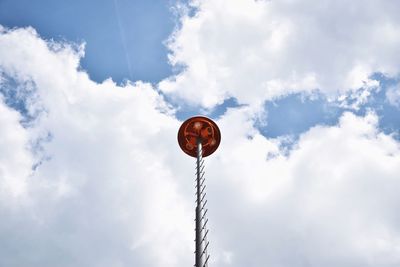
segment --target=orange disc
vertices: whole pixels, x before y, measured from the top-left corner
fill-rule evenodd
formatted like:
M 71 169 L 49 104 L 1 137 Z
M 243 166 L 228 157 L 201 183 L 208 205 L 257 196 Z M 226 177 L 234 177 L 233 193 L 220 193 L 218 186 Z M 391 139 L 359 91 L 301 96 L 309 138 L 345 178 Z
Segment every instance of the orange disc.
M 193 157 L 197 157 L 197 140 L 200 140 L 202 145 L 203 157 L 207 157 L 216 151 L 220 143 L 221 137 L 220 131 L 216 123 L 210 119 L 206 117 L 200 116 L 196 116 L 186 120 L 181 126 L 178 132 L 178 141 L 179 145 L 184 152 L 189 155 Z

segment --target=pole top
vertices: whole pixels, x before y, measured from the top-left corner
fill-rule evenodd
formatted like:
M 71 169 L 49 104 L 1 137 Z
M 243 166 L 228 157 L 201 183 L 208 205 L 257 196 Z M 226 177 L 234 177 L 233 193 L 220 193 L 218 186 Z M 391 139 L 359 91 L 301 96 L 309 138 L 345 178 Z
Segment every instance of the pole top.
M 220 131 L 216 123 L 210 119 L 206 117 L 202 116 L 195 116 L 186 120 L 181 126 L 178 132 L 178 142 L 180 147 L 184 152 L 190 156 L 195 157 L 197 156 L 197 141 L 200 140 L 202 145 L 203 157 L 207 157 L 216 151 L 220 143 L 221 137 Z

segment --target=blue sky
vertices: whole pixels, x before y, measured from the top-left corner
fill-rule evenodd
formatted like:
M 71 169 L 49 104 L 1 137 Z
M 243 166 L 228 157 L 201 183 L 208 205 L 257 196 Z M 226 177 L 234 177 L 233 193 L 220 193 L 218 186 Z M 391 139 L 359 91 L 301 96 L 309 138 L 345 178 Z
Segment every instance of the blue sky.
M 87 70 L 93 80 L 100 82 L 107 78 L 112 77 L 116 82 L 121 82 L 125 79 L 156 82 L 170 75 L 172 71 L 167 59 L 167 50 L 163 43 L 174 29 L 176 20 L 172 11 L 173 1 L 158 0 L 144 1 L 111 0 L 91 1 L 54 1 L 48 0 L 32 1 L 26 0 L 19 1 L 5 0 L 0 2 L 0 23 L 4 26 L 11 27 L 20 27 L 33 26 L 45 39 L 63 40 L 86 43 L 86 54 L 81 63 L 83 69 Z
M 62 267 L 157 266 L 176 267 L 193 265 L 194 161 L 181 152 L 176 141 L 177 131 L 183 120 L 198 113 L 213 118 L 221 129 L 222 141 L 217 151 L 206 159 L 207 193 L 209 212 L 211 266 L 269 266 L 292 267 L 315 266 L 335 267 L 378 266 L 385 267 L 400 266 L 400 243 L 399 196 L 400 177 L 400 5 L 395 1 L 330 1 L 310 0 L 276 1 L 233 0 L 153 1 L 105 0 L 98 1 L 0 0 L 0 249 L 0 266 L 25 266 Z

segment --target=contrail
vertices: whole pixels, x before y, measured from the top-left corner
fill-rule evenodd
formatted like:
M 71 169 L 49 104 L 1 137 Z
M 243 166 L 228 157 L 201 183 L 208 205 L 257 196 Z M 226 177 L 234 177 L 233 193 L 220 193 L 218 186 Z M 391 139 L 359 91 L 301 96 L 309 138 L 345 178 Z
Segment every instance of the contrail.
M 119 31 L 120 36 L 123 47 L 125 54 L 126 63 L 128 67 L 129 76 L 130 80 L 133 80 L 132 69 L 131 62 L 130 61 L 126 43 L 125 33 L 123 29 L 122 24 L 120 17 L 120 14 L 117 2 L 117 0 L 114 0 L 115 13 L 117 20 Z

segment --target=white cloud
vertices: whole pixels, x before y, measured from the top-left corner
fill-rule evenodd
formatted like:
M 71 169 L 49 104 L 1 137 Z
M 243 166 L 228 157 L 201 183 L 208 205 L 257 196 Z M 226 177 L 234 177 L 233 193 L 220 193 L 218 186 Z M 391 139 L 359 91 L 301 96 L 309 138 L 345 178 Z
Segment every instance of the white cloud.
M 18 197 L 25 193 L 26 189 L 26 183 L 28 178 L 31 173 L 31 167 L 33 163 L 33 159 L 29 152 L 28 145 L 28 135 L 19 122 L 20 118 L 19 113 L 5 106 L 1 98 L 0 99 L 0 123 L 1 127 L 0 134 L 0 198 L 1 202 L 0 206 L 5 207 L 10 204 L 9 201 L 13 201 Z
M 234 119 L 242 126 L 243 132 L 252 131 L 244 125 L 245 115 L 238 110 L 232 110 L 219 121 L 226 141 L 221 145 L 221 154 L 211 161 L 208 167 L 214 171 L 209 179 L 212 197 L 209 203 L 221 203 L 214 206 L 210 215 L 218 245 L 231 251 L 231 255 L 234 260 L 233 266 L 394 266 L 400 264 L 400 227 L 397 213 L 399 200 L 398 194 L 400 165 L 400 146 L 398 142 L 377 130 L 377 116 L 371 113 L 362 118 L 349 113 L 344 114 L 338 125 L 331 127 L 315 127 L 301 136 L 296 146 L 287 157 L 277 151 L 277 144 L 254 132 L 249 140 L 240 132 L 230 130 L 230 125 Z M 273 159 L 266 160 L 269 152 L 277 153 Z M 218 266 L 232 266 L 222 263 Z
M 395 106 L 400 107 L 400 85 L 399 83 L 395 85 L 390 87 L 387 91 L 386 94 L 387 99 L 391 105 Z
M 355 90 L 346 92 L 346 93 L 339 96 L 335 99 L 332 101 L 337 101 L 339 106 L 342 108 L 345 108 L 355 110 L 360 110 L 361 107 L 366 104 L 370 101 L 372 97 L 372 93 L 377 92 L 379 92 L 381 89 L 379 81 L 373 80 L 368 81 L 370 82 L 365 82 L 362 88 Z
M 132 266 L 177 266 L 181 264 L 191 264 L 192 242 L 192 212 L 190 203 L 184 201 L 186 194 L 192 195 L 192 186 L 183 189 L 179 181 L 185 177 L 171 172 L 171 168 L 184 157 L 176 145 L 176 130 L 179 125 L 164 101 L 151 86 L 140 82 L 118 86 L 109 79 L 100 84 L 90 81 L 85 72 L 79 70 L 79 61 L 84 51 L 67 44 L 50 43 L 40 39 L 32 28 L 8 31 L 4 29 L 0 37 L 0 66 L 4 79 L 12 78 L 22 85 L 28 83 L 34 85 L 36 101 L 30 103 L 29 110 L 42 110 L 29 127 L 24 128 L 19 124 L 17 112 L 1 106 L 1 179 L 2 185 L 1 198 L 6 198 L 8 192 L 22 192 L 23 204 L 9 207 L 10 215 L 4 211 L 0 225 L 2 247 L 0 265 L 9 266 Z M 37 142 L 36 149 L 29 151 L 25 146 Z M 31 176 L 31 168 L 35 162 L 41 162 Z M 185 170 L 189 173 L 193 172 L 190 163 Z
M 398 3 L 394 1 L 324 1 L 310 0 L 306 1 L 290 0 L 284 1 L 218 0 L 190 1 L 198 11 L 193 17 L 184 15 L 181 20 L 182 25 L 171 37 L 169 45 L 171 52 L 170 59 L 172 64 L 186 66 L 186 70 L 175 76 L 162 81 L 159 85 L 162 91 L 179 99 L 209 108 L 221 103 L 227 98 L 234 97 L 241 103 L 259 104 L 268 99 L 294 92 L 318 89 L 330 95 L 335 95 L 339 92 L 358 89 L 371 82 L 369 76 L 377 71 L 392 77 L 399 74 L 400 50 L 400 20 L 397 13 Z
M 176 142 L 176 132 L 180 123 L 164 100 L 151 85 L 139 82 L 118 86 L 110 80 L 95 84 L 78 65 L 85 48 L 70 44 L 60 44 L 42 40 L 33 29 L 3 30 L 0 35 L 0 69 L 4 79 L 11 77 L 22 85 L 33 86 L 34 94 L 28 96 L 29 112 L 39 115 L 24 129 L 19 122 L 21 115 L 0 103 L 0 143 L 0 167 L 10 174 L 0 173 L 0 198 L 5 205 L 0 205 L 0 266 L 188 266 L 193 263 L 194 171 L 193 161 L 180 151 Z M 266 138 L 252 125 L 259 115 L 251 106 L 228 110 L 218 121 L 222 132 L 222 142 L 218 151 L 207 159 L 207 174 L 212 265 L 219 266 L 395 266 L 400 264 L 399 186 L 400 158 L 400 143 L 379 131 L 375 114 L 358 117 L 350 113 L 343 114 L 338 125 L 330 127 L 317 126 L 302 135 L 289 155 L 280 150 L 280 140 Z M 201 104 L 210 107 L 228 95 L 236 96 L 242 102 L 255 103 L 273 95 L 285 94 L 282 85 L 299 90 L 330 84 L 325 90 L 336 90 L 336 79 L 347 76 L 356 66 L 350 66 L 341 72 L 342 63 L 335 63 L 313 73 L 308 71 L 317 66 L 315 54 L 310 62 L 293 52 L 294 57 L 282 57 L 298 67 L 298 74 L 284 71 L 284 65 L 277 64 L 274 79 L 267 71 L 273 67 L 255 52 L 244 62 L 242 55 L 256 47 L 262 47 L 264 55 L 281 57 L 280 48 L 291 45 L 301 52 L 307 42 L 285 43 L 292 30 L 311 25 L 317 18 L 312 16 L 317 9 L 326 10 L 324 6 L 301 6 L 292 0 L 293 8 L 273 2 L 236 2 L 227 9 L 224 1 L 204 2 L 198 17 L 185 19 L 182 31 L 190 24 L 198 30 L 188 37 L 193 38 L 193 51 L 183 46 L 181 53 L 195 62 L 204 73 L 188 69 L 181 77 L 199 76 L 191 88 L 172 83 L 168 85 L 175 95 L 191 95 L 202 83 Z M 305 15 L 292 16 L 301 24 L 294 25 L 286 15 L 287 25 L 279 20 L 284 11 L 291 15 L 296 9 L 310 14 L 308 23 Z M 275 18 L 276 25 L 262 28 L 259 24 L 267 13 Z M 380 66 L 389 72 L 391 63 L 389 55 L 384 63 L 362 63 L 367 66 Z M 359 11 L 361 19 L 372 13 L 374 2 Z M 269 35 L 273 46 L 257 43 Z M 30 145 L 41 139 L 39 149 L 29 150 Z M 247 79 L 238 78 L 241 64 Z M 247 38 L 238 38 L 236 32 L 247 33 Z M 350 9 L 358 7 L 354 2 L 345 4 Z M 221 22 L 229 31 L 217 30 Z M 208 56 L 215 59 L 218 64 L 209 64 Z M 30 167 L 38 162 L 42 162 L 33 172 Z M 197 45 L 208 44 L 207 52 Z M 222 87 L 219 78 L 226 74 Z M 322 76 L 332 70 L 332 77 Z M 310 31 L 319 32 L 316 24 Z M 385 2 L 379 10 L 386 8 L 389 2 Z M 195 39 L 209 37 L 208 42 Z M 241 51 L 244 42 L 249 49 Z M 231 86 L 225 86 L 232 76 Z M 350 55 L 355 51 L 343 49 Z M 318 52 L 327 60 L 323 50 Z M 302 59 L 306 66 L 299 68 Z M 371 55 L 371 62 L 379 56 Z M 231 43 L 237 47 L 223 46 Z M 361 22 L 357 29 L 364 29 Z M 262 69 L 254 68 L 261 63 Z

